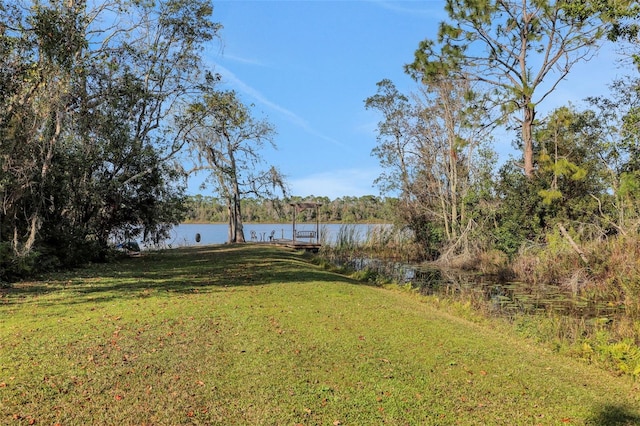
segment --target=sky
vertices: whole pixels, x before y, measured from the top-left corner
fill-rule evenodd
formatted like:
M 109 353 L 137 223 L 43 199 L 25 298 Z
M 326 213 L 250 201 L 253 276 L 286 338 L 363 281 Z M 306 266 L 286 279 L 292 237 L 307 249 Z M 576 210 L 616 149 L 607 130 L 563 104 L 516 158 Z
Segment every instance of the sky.
M 220 89 L 236 90 L 245 104 L 251 104 L 254 118 L 268 120 L 276 129 L 276 150 L 265 148 L 261 153 L 266 163 L 276 166 L 285 176 L 292 196 L 324 196 L 334 199 L 346 196 L 381 195 L 374 181 L 382 172 L 378 159 L 370 153 L 376 145 L 377 124 L 382 118 L 377 112 L 364 109 L 364 100 L 377 92 L 376 83 L 388 77 L 403 94 L 417 90 L 417 85 L 403 70 L 404 65 L 411 62 L 420 40 L 436 38 L 438 23 L 446 19 L 443 0 L 415 0 L 393 1 L 359 0 L 342 1 L 306 0 L 270 1 L 214 0 L 213 20 L 223 26 L 220 40 L 207 46 L 204 61 L 223 77 Z M 577 105 L 585 96 L 606 94 L 608 85 L 617 72 L 611 52 L 604 52 L 590 62 L 575 68 L 568 81 L 563 82 L 546 103 L 549 108 L 572 102 Z M 200 189 L 204 176 L 200 174 L 189 178 L 188 193 L 208 195 L 208 189 Z M 510 140 L 501 140 L 494 147 L 503 159 L 512 152 Z

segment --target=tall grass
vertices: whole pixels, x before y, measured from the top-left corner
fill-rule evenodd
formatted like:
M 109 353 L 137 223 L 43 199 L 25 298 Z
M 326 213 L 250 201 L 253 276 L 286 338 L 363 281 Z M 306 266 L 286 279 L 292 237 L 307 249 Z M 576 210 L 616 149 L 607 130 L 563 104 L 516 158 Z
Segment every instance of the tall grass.
M 586 264 L 569 245 L 550 236 L 548 245 L 523 251 L 519 255 L 512 263 L 512 267 L 518 279 L 536 285 L 556 285 L 570 292 L 575 296 L 584 297 L 590 300 L 603 301 L 624 306 L 626 315 L 634 319 L 640 319 L 640 239 L 636 236 L 612 238 L 607 240 L 590 242 L 582 246 L 588 261 Z
M 547 245 L 522 250 L 511 265 L 518 279 L 526 282 L 533 287 L 555 286 L 566 292 L 568 296 L 586 305 L 607 305 L 617 314 L 588 319 L 550 313 L 543 317 L 538 316 L 531 319 L 523 316 L 515 320 L 516 328 L 526 330 L 527 334 L 534 335 L 537 340 L 546 342 L 559 351 L 568 353 L 590 362 L 600 363 L 617 372 L 640 378 L 640 239 L 636 236 L 625 236 L 581 243 L 581 247 L 587 258 L 586 264 L 570 245 L 556 234 L 547 235 Z
M 558 232 L 547 236 L 547 245 L 524 248 L 511 263 L 499 252 L 481 252 L 475 265 L 482 273 L 490 274 L 498 279 L 515 280 L 525 283 L 533 298 L 544 298 L 544 294 L 551 292 L 566 295 L 566 301 L 560 301 L 572 308 L 560 312 L 551 307 L 538 307 L 539 313 L 514 311 L 507 321 L 517 332 L 545 344 L 557 352 L 568 354 L 591 363 L 596 363 L 620 374 L 628 374 L 640 379 L 640 264 L 640 240 L 635 236 L 579 244 L 587 257 L 587 263 Z M 420 250 L 416 248 L 409 234 L 392 227 L 373 227 L 363 239 L 354 227 L 348 225 L 341 227 L 335 245 L 323 247 L 323 257 L 333 263 L 351 266 L 360 271 L 358 277 L 377 283 L 393 280 L 402 283 L 404 274 L 393 260 L 408 262 L 419 257 Z M 478 314 L 487 317 L 495 315 L 494 301 L 476 292 L 454 292 L 440 297 L 449 298 L 455 303 L 471 305 Z M 381 267 L 377 259 L 392 260 Z
M 322 252 L 324 256 L 335 258 L 373 257 L 381 259 L 389 259 L 409 261 L 417 261 L 422 259 L 425 251 L 414 241 L 412 233 L 405 229 L 394 226 L 384 225 L 374 225 L 368 228 L 366 235 L 362 235 L 358 226 L 346 224 L 340 226 L 334 243 L 324 242 Z

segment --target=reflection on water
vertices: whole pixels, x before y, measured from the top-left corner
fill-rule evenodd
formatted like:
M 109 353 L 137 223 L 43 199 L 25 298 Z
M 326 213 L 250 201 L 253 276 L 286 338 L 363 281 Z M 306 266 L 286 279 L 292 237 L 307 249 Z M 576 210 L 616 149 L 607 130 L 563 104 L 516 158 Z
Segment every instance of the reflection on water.
M 438 268 L 433 266 L 416 265 L 368 258 L 353 258 L 340 263 L 357 270 L 370 270 L 381 276 L 401 284 L 409 283 L 423 294 L 448 296 L 471 302 L 477 306 L 481 306 L 497 315 L 510 316 L 523 313 L 532 314 L 551 312 L 586 319 L 610 319 L 623 312 L 623 307 L 605 300 L 597 300 L 580 296 L 553 285 L 532 285 L 520 282 L 502 282 L 498 277 L 458 270 Z

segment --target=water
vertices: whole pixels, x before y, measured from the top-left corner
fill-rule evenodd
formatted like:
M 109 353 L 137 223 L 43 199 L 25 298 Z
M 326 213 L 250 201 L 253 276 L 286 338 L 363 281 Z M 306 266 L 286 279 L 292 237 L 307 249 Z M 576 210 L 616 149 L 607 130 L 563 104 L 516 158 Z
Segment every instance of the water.
M 170 237 L 162 245 L 170 248 L 201 245 L 224 244 L 228 239 L 228 224 L 180 224 L 172 229 Z M 252 231 L 255 232 L 255 241 L 260 242 L 268 241 L 273 231 L 274 239 L 292 239 L 292 223 L 256 224 L 248 223 L 243 225 L 244 233 L 246 241 L 251 241 Z M 320 241 L 326 244 L 333 244 L 341 227 L 346 226 L 341 224 L 320 224 Z M 356 224 L 347 225 L 355 230 L 355 237 L 364 241 L 369 233 L 373 228 L 382 225 Z M 316 224 L 296 224 L 297 231 L 316 231 Z M 200 234 L 200 241 L 196 243 L 196 234 Z
M 504 281 L 495 276 L 478 274 L 460 270 L 437 268 L 433 266 L 417 265 L 376 259 L 356 258 L 344 262 L 355 270 L 369 269 L 381 276 L 401 284 L 409 284 L 425 295 L 440 295 L 471 302 L 476 306 L 482 306 L 496 315 L 511 317 L 520 314 L 535 314 L 549 312 L 585 319 L 611 319 L 623 312 L 623 308 L 606 300 L 596 300 L 575 294 L 556 285 L 533 285 L 521 282 Z

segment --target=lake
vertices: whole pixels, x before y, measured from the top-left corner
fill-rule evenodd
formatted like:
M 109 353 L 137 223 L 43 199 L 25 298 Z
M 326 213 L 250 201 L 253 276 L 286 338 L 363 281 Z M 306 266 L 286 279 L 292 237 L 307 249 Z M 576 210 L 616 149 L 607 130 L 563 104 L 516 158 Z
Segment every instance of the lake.
M 218 244 L 225 244 L 228 239 L 228 224 L 180 224 L 172 229 L 170 238 L 165 241 L 163 245 L 169 247 L 177 247 Z M 274 239 L 292 239 L 292 223 L 262 224 L 247 223 L 243 225 L 245 238 L 247 241 L 251 241 L 252 231 L 255 232 L 255 241 L 269 241 L 269 236 L 274 232 Z M 376 227 L 389 225 L 355 224 L 320 224 L 320 241 L 326 244 L 334 243 L 341 227 L 347 226 L 354 229 L 354 236 L 360 239 L 365 240 L 369 232 Z M 316 224 L 296 223 L 296 231 L 316 231 Z M 196 234 L 200 234 L 200 242 L 196 242 Z

